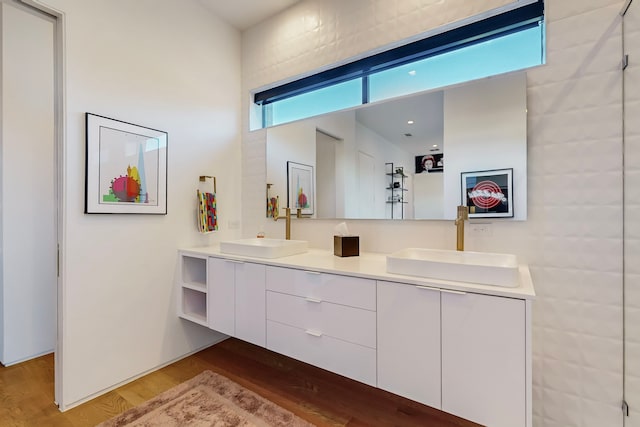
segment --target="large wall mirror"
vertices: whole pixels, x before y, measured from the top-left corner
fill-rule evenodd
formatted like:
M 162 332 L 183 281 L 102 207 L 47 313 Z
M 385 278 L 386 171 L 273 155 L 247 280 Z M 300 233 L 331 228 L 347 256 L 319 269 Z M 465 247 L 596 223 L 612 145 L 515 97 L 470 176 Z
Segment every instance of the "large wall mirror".
M 389 219 L 454 219 L 463 196 L 461 173 L 497 170 L 512 170 L 512 185 L 513 220 L 526 220 L 527 161 L 526 156 L 526 73 L 520 72 L 492 77 L 438 90 L 413 95 L 273 127 L 267 130 L 267 198 L 279 199 L 279 207 L 294 206 L 297 188 L 308 202 L 307 211 L 314 218 Z

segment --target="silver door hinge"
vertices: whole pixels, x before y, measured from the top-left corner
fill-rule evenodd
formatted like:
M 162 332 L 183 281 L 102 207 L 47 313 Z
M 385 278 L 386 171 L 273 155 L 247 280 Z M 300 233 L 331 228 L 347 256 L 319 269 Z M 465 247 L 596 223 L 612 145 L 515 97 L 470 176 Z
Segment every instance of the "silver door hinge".
M 624 415 L 628 417 L 629 415 L 629 406 L 627 402 L 623 400 L 622 405 L 622 410 Z
M 622 70 L 625 70 L 629 64 L 629 56 L 630 55 L 626 54 L 623 56 L 622 63 Z

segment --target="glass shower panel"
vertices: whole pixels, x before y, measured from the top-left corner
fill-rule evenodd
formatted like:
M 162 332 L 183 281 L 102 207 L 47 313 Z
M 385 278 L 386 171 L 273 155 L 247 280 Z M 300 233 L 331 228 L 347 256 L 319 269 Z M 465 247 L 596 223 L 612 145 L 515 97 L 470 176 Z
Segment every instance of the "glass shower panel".
M 624 54 L 628 55 L 628 65 L 624 72 L 623 100 L 624 104 L 624 176 L 625 180 L 624 191 L 624 234 L 625 254 L 624 258 L 625 300 L 624 304 L 625 344 L 625 400 L 629 406 L 629 416 L 625 418 L 625 427 L 640 427 L 640 267 L 638 263 L 640 256 L 640 190 L 640 129 L 640 0 L 632 0 L 623 17 L 623 38 Z

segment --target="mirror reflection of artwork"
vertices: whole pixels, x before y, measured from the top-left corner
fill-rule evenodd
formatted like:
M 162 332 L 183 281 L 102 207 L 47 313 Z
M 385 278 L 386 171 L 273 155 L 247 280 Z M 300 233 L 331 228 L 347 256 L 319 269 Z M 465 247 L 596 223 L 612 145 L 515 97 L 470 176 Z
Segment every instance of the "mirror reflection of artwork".
M 288 187 L 288 206 L 294 210 L 300 208 L 303 215 L 312 215 L 314 211 L 314 192 L 315 192 L 313 180 L 313 166 L 301 164 L 289 161 L 287 163 Z
M 444 160 L 443 153 L 439 153 L 437 154 L 430 154 L 415 156 L 415 174 L 424 173 L 443 172 L 444 168 Z
M 462 204 L 469 207 L 469 218 L 494 217 L 513 217 L 513 168 L 507 169 L 470 172 L 464 172 L 461 174 L 462 184 Z

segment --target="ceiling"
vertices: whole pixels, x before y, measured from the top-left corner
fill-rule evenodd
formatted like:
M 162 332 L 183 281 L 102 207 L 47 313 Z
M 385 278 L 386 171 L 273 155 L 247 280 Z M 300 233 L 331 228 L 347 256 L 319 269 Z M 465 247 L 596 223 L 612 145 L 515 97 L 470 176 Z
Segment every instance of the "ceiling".
M 429 151 L 443 151 L 443 131 L 444 123 L 443 100 L 444 95 L 443 91 L 434 91 L 395 99 L 375 104 L 370 104 L 356 110 L 356 120 L 387 140 L 402 147 L 407 151 L 419 154 L 423 154 Z M 434 141 L 439 141 L 437 149 L 431 146 Z M 413 120 L 414 124 L 408 124 L 409 120 Z
M 301 0 L 235 0 L 231 1 L 227 0 L 200 0 L 200 2 L 222 19 L 242 31 L 288 8 Z

